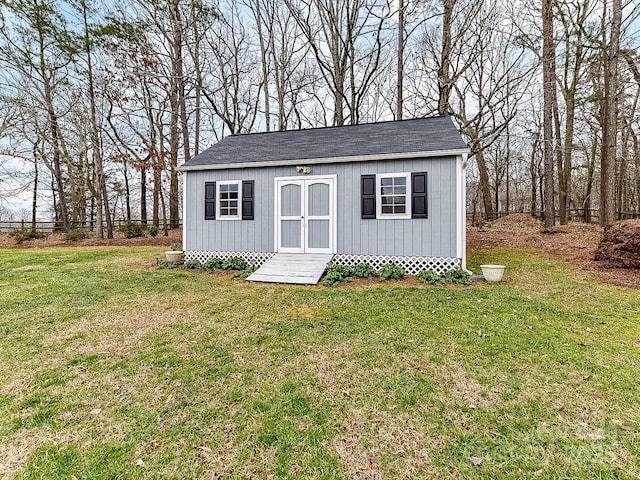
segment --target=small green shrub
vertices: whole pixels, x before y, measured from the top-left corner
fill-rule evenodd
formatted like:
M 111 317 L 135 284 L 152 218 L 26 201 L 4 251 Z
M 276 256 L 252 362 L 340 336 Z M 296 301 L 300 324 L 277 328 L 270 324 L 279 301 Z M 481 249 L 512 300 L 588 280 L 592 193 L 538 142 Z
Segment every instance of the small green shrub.
M 353 270 L 350 266 L 339 265 L 335 265 L 328 271 L 323 279 L 323 285 L 328 286 L 332 286 L 344 282 L 348 282 L 352 280 L 353 274 Z
M 323 285 L 328 286 L 333 286 L 340 283 L 345 281 L 344 277 L 338 272 L 337 272 L 333 270 L 329 270 L 325 275 L 322 281 Z
M 64 234 L 64 240 L 69 241 L 79 241 L 85 238 L 86 238 L 87 234 L 86 230 L 82 228 L 78 227 L 77 228 L 73 228 Z
M 354 276 L 354 269 L 350 266 L 338 264 L 337 264 L 332 267 L 332 270 L 339 272 L 345 279 L 349 278 L 349 279 Z
M 141 224 L 129 221 L 119 227 L 118 230 L 123 234 L 125 238 L 129 239 L 139 237 L 143 237 L 147 230 L 145 226 Z
M 177 262 L 165 261 L 159 261 L 157 265 L 158 270 L 159 269 L 176 269 L 178 266 Z
M 236 270 L 240 271 L 245 270 L 248 266 L 247 262 L 243 258 L 239 257 L 231 257 L 223 262 L 222 269 L 227 270 Z
M 234 278 L 238 278 L 245 279 L 249 277 L 250 275 L 256 271 L 256 268 L 250 266 L 246 268 L 237 272 L 234 276 Z
M 435 272 L 431 270 L 422 270 L 415 276 L 420 282 L 427 283 L 433 285 L 444 285 L 444 279 L 440 275 Z
M 193 259 L 185 262 L 184 265 L 185 269 L 191 270 L 198 269 L 202 269 L 203 267 L 202 263 L 197 259 Z
M 405 270 L 401 267 L 394 263 L 390 263 L 382 266 L 378 272 L 378 275 L 381 280 L 403 280 L 405 275 Z
M 222 269 L 224 263 L 222 259 L 217 257 L 214 257 L 209 259 L 205 262 L 203 266 L 204 270 L 208 271 L 212 271 Z
M 358 278 L 372 278 L 377 275 L 374 267 L 369 264 L 365 263 L 358 263 L 353 269 L 353 277 Z
M 158 233 L 158 227 L 154 225 L 151 225 L 147 227 L 147 231 L 150 236 L 153 237 L 157 237 Z
M 21 229 L 17 229 L 8 234 L 15 239 L 18 244 L 28 240 L 37 239 L 41 239 L 46 238 L 46 234 L 35 229 L 23 227 Z
M 458 268 L 459 269 L 453 269 L 448 271 L 443 275 L 443 279 L 448 282 L 460 285 L 471 285 L 471 278 L 469 274 L 463 270 Z
M 176 242 L 170 244 L 170 250 L 173 251 L 182 251 L 182 244 L 178 242 Z

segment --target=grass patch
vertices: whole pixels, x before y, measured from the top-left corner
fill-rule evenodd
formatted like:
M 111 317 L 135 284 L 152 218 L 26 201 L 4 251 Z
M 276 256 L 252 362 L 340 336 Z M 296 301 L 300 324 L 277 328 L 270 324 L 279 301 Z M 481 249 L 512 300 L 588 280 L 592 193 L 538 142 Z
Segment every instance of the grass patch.
M 528 253 L 500 250 L 472 253 L 468 263 L 474 271 L 483 263 L 507 264 L 503 283 L 433 288 L 390 283 L 357 288 L 333 289 L 249 283 L 233 279 L 233 274 L 195 275 L 187 271 L 145 268 L 159 251 L 146 248 L 66 248 L 0 251 L 0 281 L 3 304 L 0 319 L 0 476 L 23 478 L 268 478 L 450 478 L 636 478 L 640 473 L 640 420 L 638 368 L 640 360 L 639 292 L 597 283 L 563 264 Z M 483 461 L 473 466 L 471 456 Z

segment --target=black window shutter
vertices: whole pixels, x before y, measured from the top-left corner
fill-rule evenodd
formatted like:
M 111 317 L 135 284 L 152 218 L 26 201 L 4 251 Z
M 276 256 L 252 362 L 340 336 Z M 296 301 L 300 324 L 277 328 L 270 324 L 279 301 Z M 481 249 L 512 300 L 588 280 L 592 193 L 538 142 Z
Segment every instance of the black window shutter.
M 249 180 L 247 181 L 242 181 L 242 220 L 254 220 L 254 180 Z
M 216 187 L 215 182 L 205 182 L 205 220 L 215 220 L 215 215 Z
M 428 218 L 427 211 L 427 173 L 425 172 L 411 173 L 411 206 L 412 218 Z
M 376 219 L 376 178 L 375 174 L 361 175 L 361 219 Z

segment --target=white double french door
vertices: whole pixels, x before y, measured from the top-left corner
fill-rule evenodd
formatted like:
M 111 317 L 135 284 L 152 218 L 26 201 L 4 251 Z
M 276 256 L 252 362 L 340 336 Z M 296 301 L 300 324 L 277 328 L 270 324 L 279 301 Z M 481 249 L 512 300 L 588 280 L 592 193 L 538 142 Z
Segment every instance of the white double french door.
M 336 179 L 335 175 L 324 176 L 279 178 L 275 178 L 276 232 L 276 248 L 278 252 L 291 253 L 335 253 L 336 241 L 336 194 L 335 189 Z

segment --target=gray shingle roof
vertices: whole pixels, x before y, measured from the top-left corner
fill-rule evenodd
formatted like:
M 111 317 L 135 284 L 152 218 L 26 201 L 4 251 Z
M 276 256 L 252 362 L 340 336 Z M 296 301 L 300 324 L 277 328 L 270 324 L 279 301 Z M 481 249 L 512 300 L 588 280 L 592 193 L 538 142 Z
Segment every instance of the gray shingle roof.
M 467 146 L 449 117 L 433 117 L 428 118 L 347 126 L 265 133 L 260 133 L 228 136 L 222 140 L 184 164 L 181 168 L 185 170 L 270 164 L 276 165 L 302 161 L 330 162 L 332 158 L 347 161 L 351 156 L 360 161 L 380 157 L 387 158 L 395 154 L 405 158 L 413 153 L 459 152 L 467 151 Z

